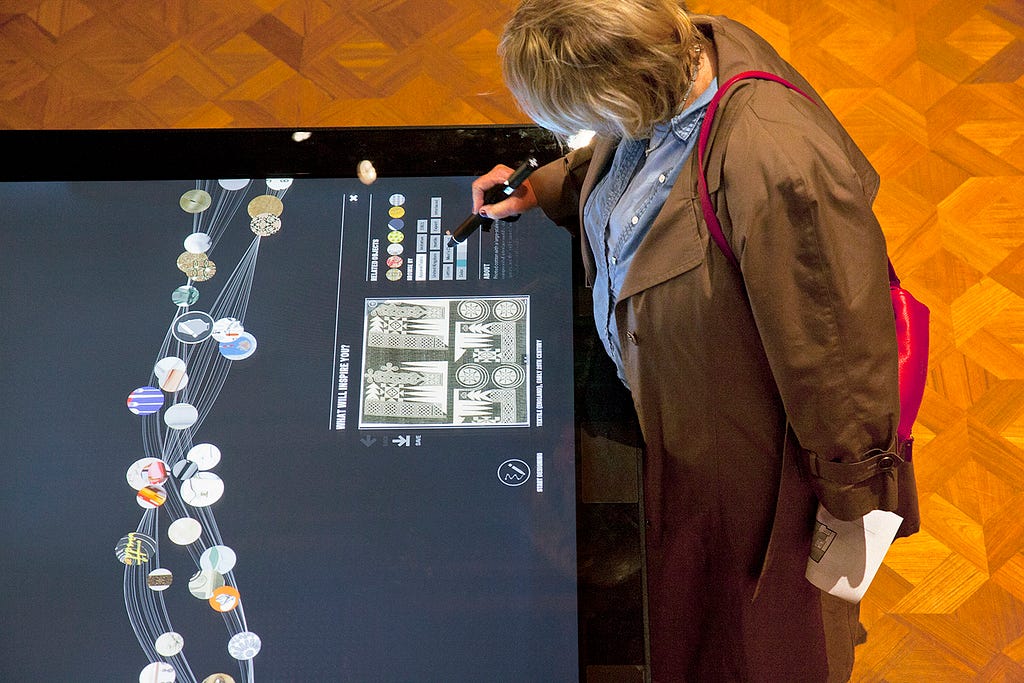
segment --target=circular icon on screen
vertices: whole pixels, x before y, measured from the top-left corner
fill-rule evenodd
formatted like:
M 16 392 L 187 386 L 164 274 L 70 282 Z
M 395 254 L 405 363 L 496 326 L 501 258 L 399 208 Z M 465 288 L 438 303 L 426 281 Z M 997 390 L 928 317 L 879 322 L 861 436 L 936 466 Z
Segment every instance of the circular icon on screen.
M 247 187 L 251 181 L 248 179 L 219 179 L 218 184 L 227 191 L 235 191 L 243 189 Z
M 127 398 L 127 406 L 132 413 L 139 415 L 150 415 L 158 412 L 164 403 L 164 395 L 159 389 L 149 386 L 144 386 L 132 391 Z
M 294 180 L 290 178 L 266 178 L 266 184 L 268 188 L 274 191 L 286 190 L 290 187 Z
M 139 677 L 140 683 L 173 683 L 176 679 L 176 673 L 174 668 L 170 663 L 164 662 L 152 662 L 144 667 L 140 672 Z
M 180 270 L 191 279 L 197 282 L 203 282 L 212 278 L 216 273 L 216 264 L 204 253 L 193 253 L 185 250 L 177 259 L 176 264 L 179 270 Z
M 169 356 L 162 359 L 155 364 L 153 372 L 158 380 L 158 384 L 161 389 L 169 393 L 174 393 L 184 388 L 188 382 L 188 375 L 186 371 L 186 364 L 182 359 L 173 356 Z
M 176 632 L 170 631 L 162 634 L 157 638 L 154 644 L 155 649 L 161 656 L 168 657 L 173 657 L 182 651 L 184 643 L 182 636 Z
M 183 245 L 187 252 L 194 254 L 201 254 L 207 252 L 211 247 L 212 241 L 209 235 L 203 232 L 193 232 L 184 239 Z
M 172 293 L 171 299 L 174 304 L 180 307 L 191 306 L 197 302 L 200 294 L 197 288 L 189 285 L 177 287 Z
M 524 461 L 517 459 L 511 459 L 503 462 L 499 467 L 497 471 L 498 478 L 501 483 L 507 486 L 514 487 L 520 486 L 529 480 L 531 473 L 530 466 Z
M 181 195 L 179 202 L 180 207 L 185 211 L 189 213 L 199 213 L 209 208 L 212 202 L 211 196 L 206 191 L 199 189 L 193 189 L 187 191 Z
M 283 211 L 283 203 L 278 197 L 271 195 L 261 195 L 252 199 L 247 206 L 247 212 L 252 219 L 260 214 L 269 213 L 279 217 Z
M 173 582 L 173 576 L 171 571 L 165 568 L 156 568 L 147 574 L 147 585 L 152 591 L 160 592 L 165 590 L 170 587 Z
M 281 218 L 277 215 L 268 212 L 259 214 L 251 218 L 250 225 L 251 231 L 258 236 L 265 237 L 273 235 L 280 231 L 282 224 Z
M 243 631 L 232 636 L 228 643 L 228 651 L 231 656 L 238 660 L 247 660 L 251 659 L 257 655 L 261 648 L 261 640 L 255 633 L 248 631 Z
M 255 337 L 248 332 L 242 332 L 234 341 L 220 342 L 218 349 L 222 356 L 232 361 L 243 360 L 252 356 L 257 347 L 257 341 Z
M 178 316 L 172 324 L 172 335 L 179 341 L 185 344 L 197 344 L 209 338 L 212 334 L 214 322 L 209 314 L 199 311 L 191 311 Z

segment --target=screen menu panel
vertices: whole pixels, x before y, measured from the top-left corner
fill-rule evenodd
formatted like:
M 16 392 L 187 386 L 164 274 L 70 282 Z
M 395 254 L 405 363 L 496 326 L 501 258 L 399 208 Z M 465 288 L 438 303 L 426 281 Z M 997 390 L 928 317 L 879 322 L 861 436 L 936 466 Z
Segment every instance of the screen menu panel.
M 0 678 L 34 680 L 267 680 L 576 680 L 577 640 L 570 238 L 537 214 L 494 226 L 451 248 L 445 234 L 469 212 L 469 177 L 380 178 L 368 186 L 354 179 L 280 179 L 0 184 L 4 205 L 0 347 L 6 380 L 2 400 L 8 471 L 0 503 L 6 523 L 4 622 L 19 625 L 3 639 Z

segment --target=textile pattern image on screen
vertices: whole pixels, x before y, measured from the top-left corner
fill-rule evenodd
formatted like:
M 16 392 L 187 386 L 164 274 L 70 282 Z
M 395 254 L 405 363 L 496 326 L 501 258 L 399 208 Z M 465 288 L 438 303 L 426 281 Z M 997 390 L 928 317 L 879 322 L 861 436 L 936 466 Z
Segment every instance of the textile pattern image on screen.
M 481 680 L 567 681 L 578 679 L 570 237 L 537 213 L 478 232 L 456 248 L 445 245 L 445 234 L 470 210 L 470 176 L 380 178 L 370 187 L 352 178 L 211 179 L 0 183 L 3 307 L 0 325 L 5 381 L 2 404 L 8 469 L 2 499 L 7 584 L 2 610 L 9 629 L 0 648 L 0 680 L 27 680 L 243 680 L 458 681 Z
M 528 426 L 529 386 L 526 381 L 529 370 L 529 297 L 511 297 L 444 299 L 368 299 L 366 305 L 360 417 L 360 428 L 415 426 Z

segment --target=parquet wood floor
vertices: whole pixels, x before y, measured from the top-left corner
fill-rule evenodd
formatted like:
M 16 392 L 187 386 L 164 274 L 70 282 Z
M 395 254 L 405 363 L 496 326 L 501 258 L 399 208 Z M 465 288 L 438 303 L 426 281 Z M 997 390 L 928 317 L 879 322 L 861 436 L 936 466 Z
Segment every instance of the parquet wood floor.
M 760 31 L 816 85 L 882 174 L 883 185 L 876 207 L 904 284 L 933 310 L 931 374 L 916 433 L 923 532 L 895 544 L 862 606 L 870 641 L 859 649 L 855 681 L 1024 681 L 1024 224 L 1024 2 L 1018 0 L 709 0 L 691 3 L 691 9 L 729 14 Z M 477 124 L 526 122 L 502 85 L 494 51 L 510 0 L 169 0 L 158 2 L 83 0 L 5 0 L 0 7 L 0 127 L 29 129 Z

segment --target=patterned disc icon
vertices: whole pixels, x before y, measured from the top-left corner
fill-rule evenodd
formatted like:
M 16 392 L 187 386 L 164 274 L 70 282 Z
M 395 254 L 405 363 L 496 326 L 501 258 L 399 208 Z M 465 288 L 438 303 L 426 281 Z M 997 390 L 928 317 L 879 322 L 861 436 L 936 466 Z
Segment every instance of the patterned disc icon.
M 187 403 L 177 403 L 166 410 L 164 416 L 164 421 L 166 425 L 172 429 L 179 430 L 184 430 L 194 425 L 198 420 L 198 410 L 194 405 Z
M 224 577 L 220 574 L 211 570 L 199 570 L 189 580 L 188 587 L 191 594 L 198 599 L 207 600 L 213 596 L 215 590 L 225 585 Z
M 157 377 L 159 386 L 163 391 L 170 393 L 174 393 L 184 388 L 188 382 L 188 375 L 186 371 L 186 363 L 180 358 L 172 356 L 168 356 L 157 362 L 154 366 L 154 375 Z
M 171 586 L 173 582 L 173 574 L 169 569 L 163 568 L 156 568 L 147 574 L 147 585 L 152 591 L 160 592 L 165 590 Z
M 144 457 L 134 462 L 126 471 L 126 478 L 129 485 L 137 491 L 148 485 L 161 485 L 167 480 L 167 465 L 161 460 L 154 457 Z
M 215 545 L 206 549 L 202 554 L 199 561 L 200 568 L 206 570 L 212 570 L 222 574 L 226 574 L 234 568 L 237 560 L 236 553 L 230 547 L 223 545 Z
M 200 470 L 195 462 L 188 460 L 181 460 L 172 465 L 172 473 L 177 480 L 183 481 L 188 479 L 196 474 Z
M 154 646 L 159 655 L 166 657 L 172 657 L 180 653 L 183 648 L 184 642 L 183 637 L 176 632 L 171 631 L 161 634 L 155 641 Z
M 188 235 L 182 243 L 187 252 L 194 254 L 202 254 L 208 252 L 212 245 L 212 241 L 209 235 L 203 232 L 195 232 Z
M 209 599 L 209 604 L 215 611 L 222 612 L 228 612 L 237 607 L 240 602 L 240 595 L 238 590 L 234 587 L 229 585 L 225 585 L 214 590 L 213 594 Z
M 262 195 L 254 198 L 248 203 L 247 210 L 251 219 L 261 214 L 269 213 L 279 217 L 283 211 L 283 203 L 278 197 L 271 195 Z
M 250 225 L 251 231 L 258 236 L 265 237 L 273 235 L 280 231 L 282 224 L 281 218 L 273 213 L 262 213 L 251 218 Z
M 221 342 L 219 345 L 219 352 L 226 358 L 233 361 L 242 360 L 250 357 L 255 351 L 257 347 L 257 342 L 255 337 L 251 334 L 247 332 L 243 332 L 234 341 Z
M 250 631 L 243 631 L 232 636 L 228 643 L 228 651 L 231 656 L 238 660 L 249 660 L 256 656 L 259 652 L 261 648 L 261 640 L 256 634 Z
M 216 446 L 209 443 L 201 443 L 194 446 L 190 449 L 186 455 L 186 459 L 196 465 L 197 469 L 205 471 L 213 468 L 220 462 L 221 456 L 221 450 Z
M 204 253 L 193 253 L 185 250 L 176 260 L 176 265 L 185 275 L 194 281 L 201 282 L 211 279 L 216 273 L 216 264 Z
M 140 683 L 174 683 L 176 680 L 176 673 L 174 668 L 170 663 L 164 662 L 152 662 L 146 666 L 140 671 L 139 678 Z
M 177 545 L 186 546 L 198 540 L 202 534 L 202 525 L 198 520 L 188 517 L 182 517 L 173 521 L 168 527 L 167 534 L 169 539 Z
M 115 554 L 119 561 L 126 565 L 136 566 L 148 563 L 153 557 L 157 547 L 154 539 L 147 535 L 137 532 L 131 532 L 121 538 L 115 547 Z
M 224 673 L 214 673 L 203 679 L 202 683 L 235 683 L 235 679 L 231 675 Z
M 206 191 L 199 189 L 193 189 L 187 191 L 181 195 L 179 202 L 180 206 L 185 212 L 195 214 L 204 211 L 211 206 L 212 200 L 211 196 Z
M 200 311 L 190 311 L 178 316 L 172 323 L 171 332 L 175 339 L 185 344 L 198 344 L 212 336 L 214 320 L 208 313 Z
M 268 189 L 275 191 L 287 190 L 293 183 L 293 178 L 269 178 L 265 180 Z
M 190 285 L 184 285 L 178 287 L 172 292 L 171 297 L 172 303 L 180 307 L 190 306 L 196 303 L 200 297 L 200 293 L 198 289 Z
M 167 501 L 167 491 L 161 486 L 152 485 L 144 487 L 137 492 L 136 500 L 140 507 L 147 509 L 153 509 L 161 506 Z
M 164 395 L 159 389 L 151 386 L 143 386 L 131 392 L 127 399 L 127 406 L 130 411 L 137 415 L 150 415 L 159 412 L 164 403 Z
M 237 318 L 231 317 L 224 317 L 215 321 L 212 328 L 211 335 L 216 342 L 230 342 L 236 340 L 244 331 L 244 326 Z
M 209 472 L 199 472 L 182 482 L 179 489 L 181 497 L 186 503 L 195 507 L 206 507 L 218 501 L 224 493 L 224 482 L 216 474 Z

